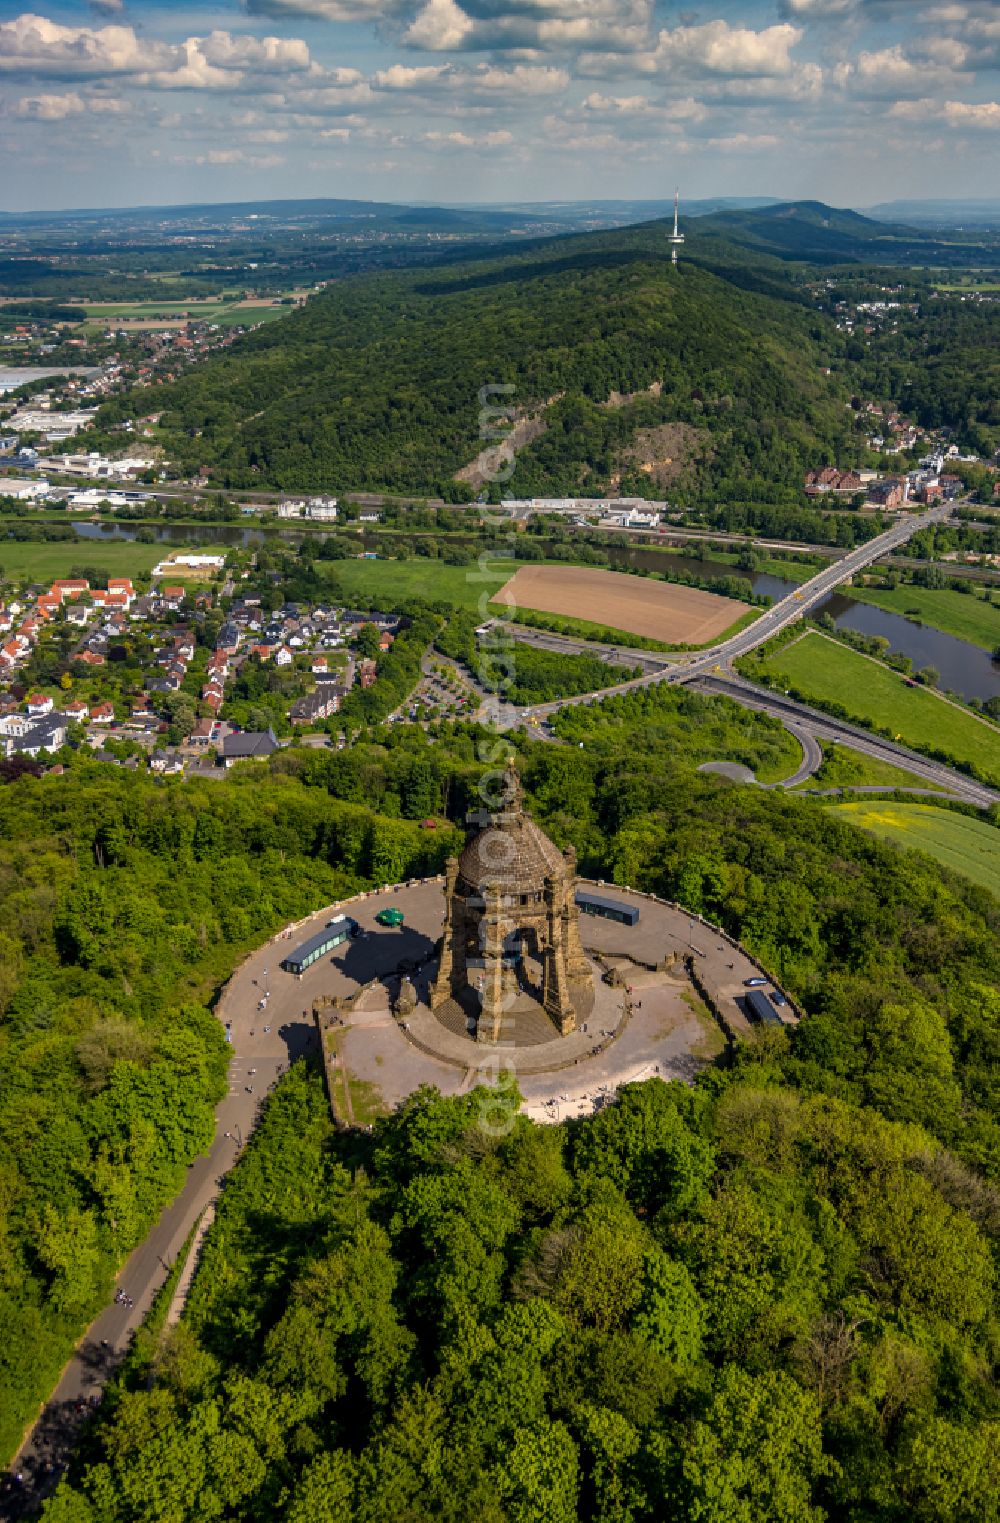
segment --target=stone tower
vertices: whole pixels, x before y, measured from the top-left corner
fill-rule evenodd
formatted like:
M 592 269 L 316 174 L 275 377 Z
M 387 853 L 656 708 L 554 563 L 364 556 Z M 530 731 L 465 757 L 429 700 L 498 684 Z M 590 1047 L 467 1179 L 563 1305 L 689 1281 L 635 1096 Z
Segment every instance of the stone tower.
M 505 1027 L 517 998 L 529 992 L 525 971 L 530 961 L 541 967 L 541 985 L 535 994 L 561 1034 L 569 1034 L 576 1027 L 576 1006 L 593 991 L 592 975 L 580 941 L 579 914 L 575 901 L 576 859 L 572 848 L 563 853 L 524 812 L 520 779 L 512 762 L 504 773 L 505 801 L 468 843 L 460 857 L 447 863 L 446 910 L 440 965 L 432 996 L 432 1009 L 454 999 L 463 1004 L 479 995 L 478 1040 L 493 1043 L 511 1037 Z

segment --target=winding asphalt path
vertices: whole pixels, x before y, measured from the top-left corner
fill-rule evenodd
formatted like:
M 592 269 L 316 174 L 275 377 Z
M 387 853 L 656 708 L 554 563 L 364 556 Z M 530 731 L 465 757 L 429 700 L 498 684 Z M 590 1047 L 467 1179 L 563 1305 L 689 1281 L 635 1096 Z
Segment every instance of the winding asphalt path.
M 745 707 L 769 714 L 781 720 L 788 727 L 797 725 L 802 734 L 809 733 L 816 739 L 837 742 L 883 762 L 905 769 L 925 779 L 935 791 L 948 793 L 984 810 L 1000 802 L 1000 793 L 945 765 L 863 729 L 758 686 L 732 674 L 713 674 L 699 678 L 694 687 L 708 694 L 726 696 Z M 794 780 L 789 778 L 785 786 L 794 786 Z

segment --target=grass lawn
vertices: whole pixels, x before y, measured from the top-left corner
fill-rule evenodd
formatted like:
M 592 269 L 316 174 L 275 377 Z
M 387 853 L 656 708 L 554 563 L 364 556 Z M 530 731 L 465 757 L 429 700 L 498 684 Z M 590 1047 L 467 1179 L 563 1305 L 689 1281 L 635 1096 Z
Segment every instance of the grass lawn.
M 824 762 L 817 773 L 794 791 L 806 791 L 817 788 L 880 786 L 903 789 L 929 786 L 927 780 L 916 774 L 843 746 L 832 744 L 824 746 Z
M 883 839 L 923 851 L 945 866 L 961 874 L 1000 897 L 1000 830 L 981 820 L 929 805 L 889 802 L 867 802 L 835 805 L 836 812 Z
M 55 578 L 68 576 L 72 567 L 86 565 L 105 571 L 113 576 L 130 576 L 147 573 L 170 551 L 181 547 L 125 541 L 100 541 L 81 537 L 68 541 L 46 542 L 26 542 L 0 539 L 0 580 L 10 580 L 25 576 L 34 581 L 47 582 Z
M 435 559 L 417 558 L 403 561 L 350 559 L 331 562 L 315 562 L 316 570 L 325 569 L 349 601 L 371 599 L 373 604 L 391 606 L 393 602 L 415 597 L 448 603 L 453 606 L 478 611 L 480 597 L 490 597 L 509 580 L 518 564 L 506 559 L 491 560 L 485 573 L 474 563 L 467 566 L 454 566 Z
M 762 562 L 755 573 L 743 571 L 738 567 L 739 553 L 715 550 L 706 553 L 709 560 L 722 562 L 733 567 L 737 574 L 750 578 L 758 574 L 764 574 L 792 581 L 800 584 L 811 579 L 829 564 L 825 556 L 819 565 L 805 564 L 797 561 L 769 558 Z
M 813 630 L 762 661 L 744 663 L 747 674 L 763 673 L 784 679 L 783 686 L 795 689 L 807 701 L 811 698 L 839 704 L 855 720 L 887 729 L 900 742 L 932 747 L 957 760 L 974 764 L 983 776 L 1000 783 L 1000 730 L 924 688 L 907 686 L 900 674 Z
M 778 783 L 793 775 L 802 763 L 803 755 L 801 745 L 790 732 L 783 728 L 774 736 L 775 748 L 772 760 L 759 760 L 753 768 L 759 783 L 766 784 Z
M 852 587 L 847 591 L 849 596 L 896 614 L 905 615 L 914 612 L 914 620 L 990 651 L 1000 645 L 1000 604 L 991 604 L 974 592 L 966 594 L 950 589 L 933 590 L 907 585 L 891 591 L 876 588 Z

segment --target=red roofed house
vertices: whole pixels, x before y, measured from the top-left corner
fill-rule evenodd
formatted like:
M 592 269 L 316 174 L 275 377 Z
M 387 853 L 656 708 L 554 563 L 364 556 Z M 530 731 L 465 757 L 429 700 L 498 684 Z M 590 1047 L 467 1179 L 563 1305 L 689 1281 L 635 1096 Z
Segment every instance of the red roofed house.
M 27 713 L 32 716 L 41 716 L 52 712 L 54 705 L 52 698 L 42 694 L 34 694 L 27 697 Z
M 114 718 L 114 705 L 110 702 L 104 702 L 91 707 L 89 716 L 92 723 L 99 724 L 105 724 L 113 722 Z
M 106 659 L 104 655 L 90 650 L 86 650 L 77 654 L 74 658 L 74 660 L 90 666 L 102 666 L 106 664 Z
M 85 721 L 88 718 L 89 710 L 87 703 L 79 699 L 75 699 L 63 705 L 62 712 L 68 717 L 77 722 Z
M 165 586 L 160 590 L 160 595 L 163 601 L 171 608 L 179 608 L 185 596 L 185 590 L 183 586 Z
M 73 580 L 58 580 L 53 582 L 50 591 L 50 595 L 59 597 L 60 601 L 73 601 L 84 593 L 89 591 L 89 581 L 82 579 Z

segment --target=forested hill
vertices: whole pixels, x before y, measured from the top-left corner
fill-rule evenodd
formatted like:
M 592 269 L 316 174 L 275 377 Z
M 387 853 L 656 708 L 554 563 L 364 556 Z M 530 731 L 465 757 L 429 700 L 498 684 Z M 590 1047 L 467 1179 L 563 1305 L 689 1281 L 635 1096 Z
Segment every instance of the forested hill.
M 991 231 L 936 232 L 872 218 L 849 210 L 836 209 L 819 202 L 805 201 L 761 207 L 724 209 L 696 221 L 692 226 L 699 246 L 716 243 L 782 259 L 822 264 L 866 263 L 875 265 L 963 267 L 973 263 L 992 266 L 1000 262 L 1000 246 Z
M 183 470 L 208 463 L 222 484 L 460 493 L 470 485 L 453 479 L 480 451 L 480 393 L 483 386 L 511 385 L 511 401 L 523 415 L 538 414 L 541 434 L 522 451 L 511 487 L 516 493 L 624 490 L 689 499 L 732 486 L 735 496 L 775 497 L 799 488 L 804 467 L 838 455 L 849 424 L 839 383 L 825 373 L 843 343 L 830 320 L 808 310 L 777 264 L 761 266 L 758 283 L 743 256 L 714 244 L 704 266 L 694 257 L 671 270 L 663 224 L 556 239 L 458 264 L 357 277 L 331 286 L 288 319 L 261 329 L 197 368 L 162 394 L 164 444 Z M 145 391 L 107 404 L 105 423 L 149 408 Z

